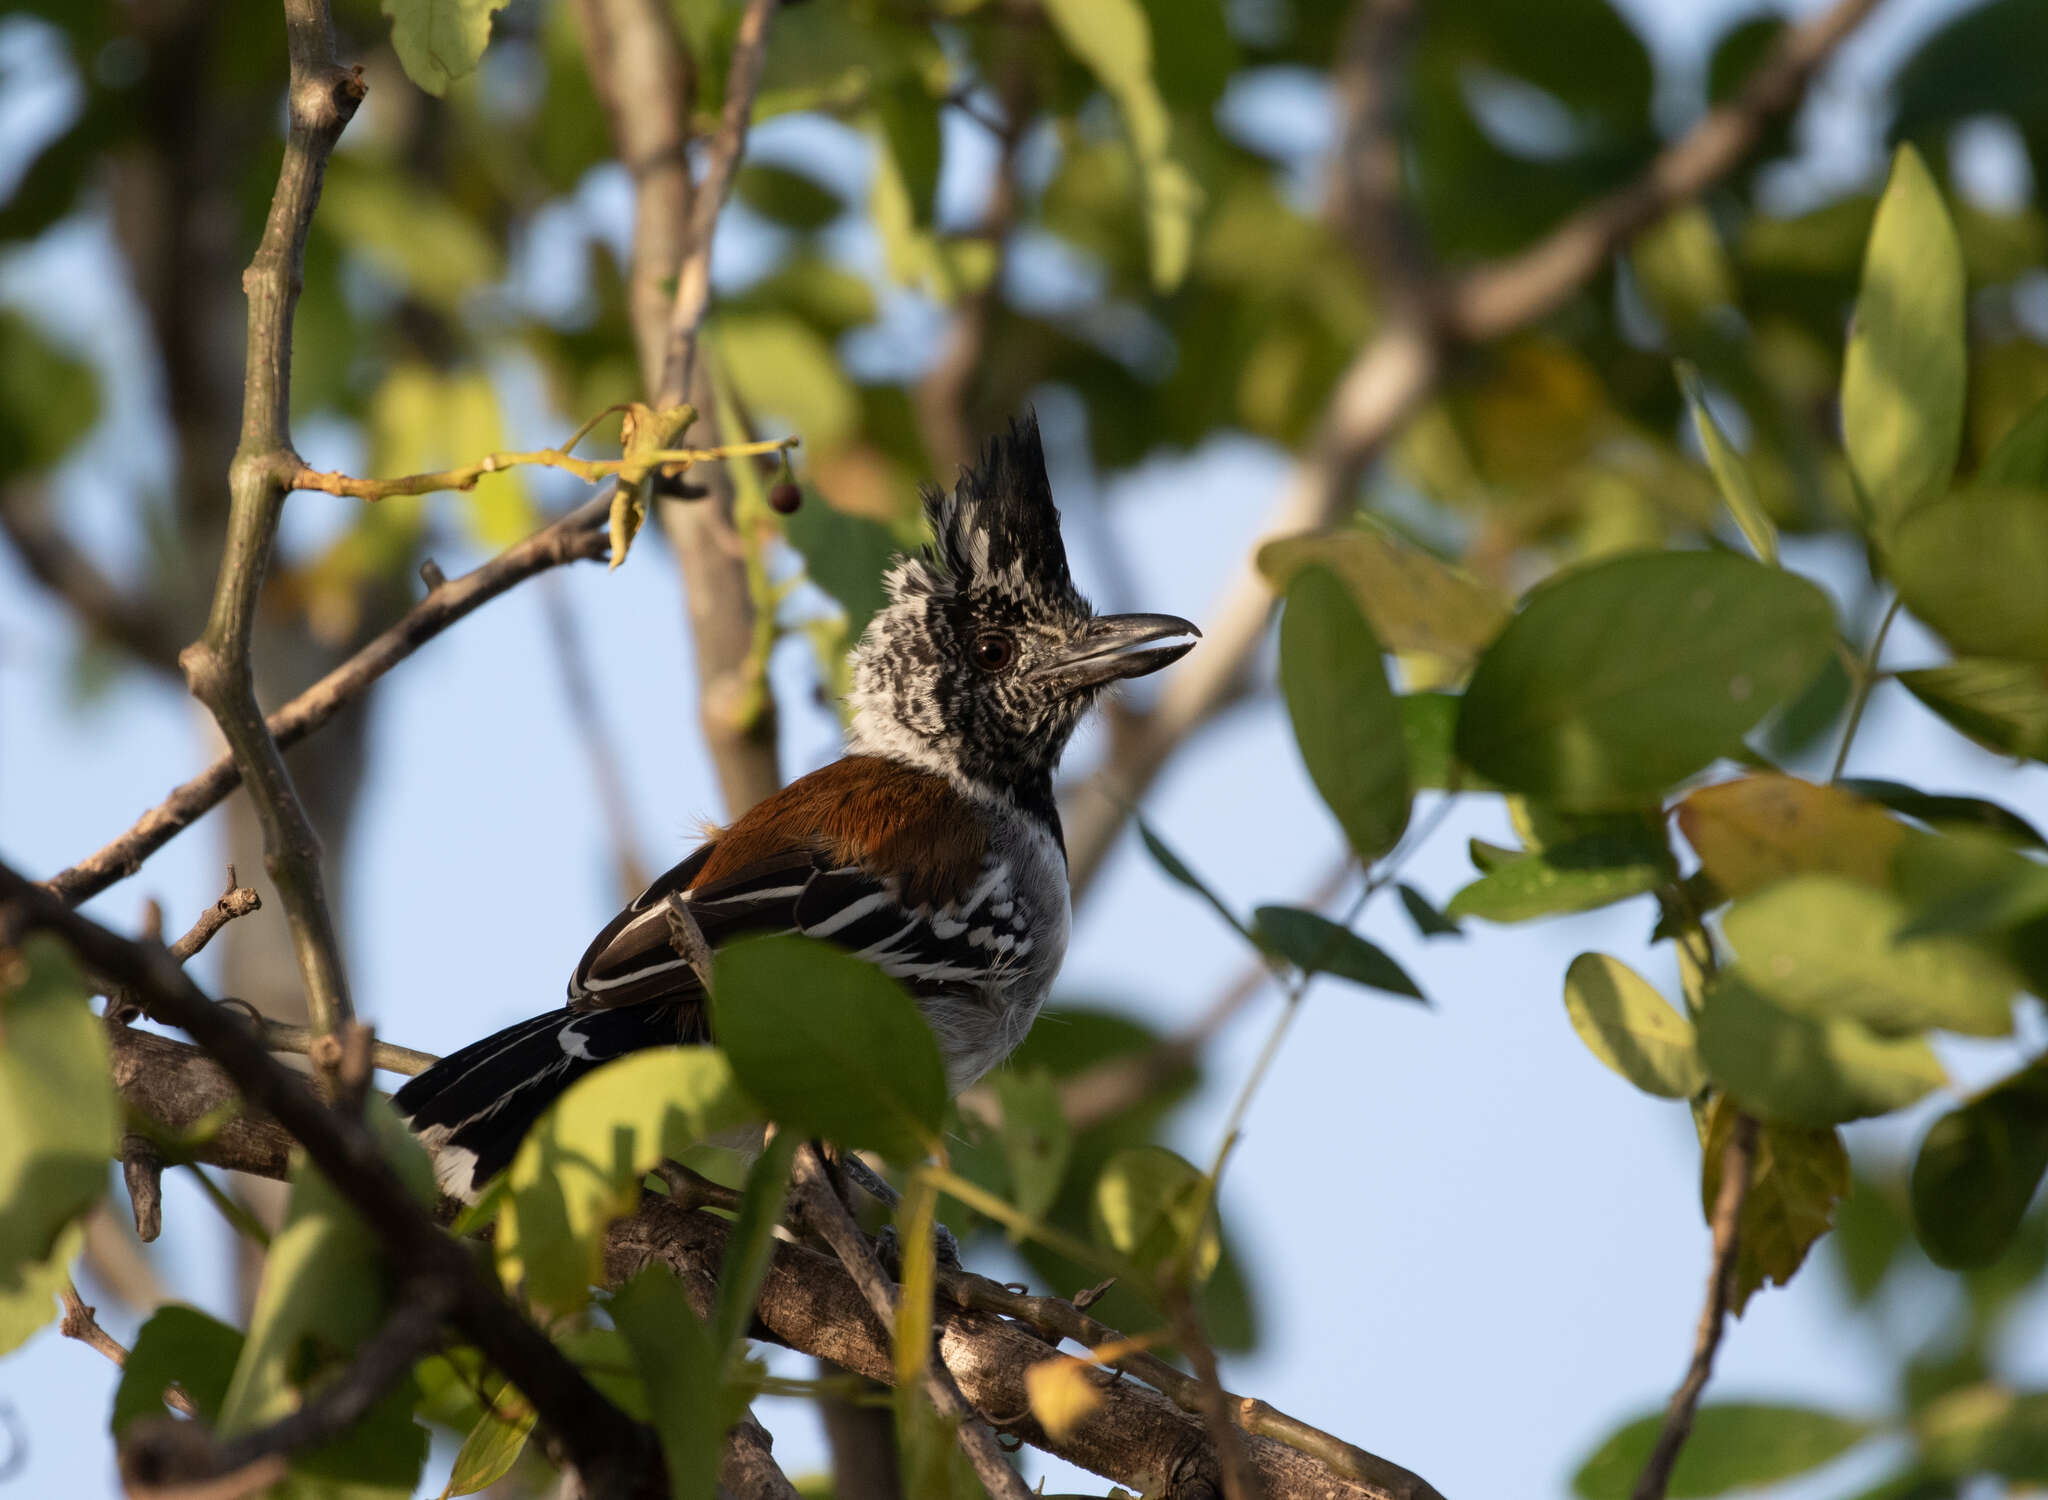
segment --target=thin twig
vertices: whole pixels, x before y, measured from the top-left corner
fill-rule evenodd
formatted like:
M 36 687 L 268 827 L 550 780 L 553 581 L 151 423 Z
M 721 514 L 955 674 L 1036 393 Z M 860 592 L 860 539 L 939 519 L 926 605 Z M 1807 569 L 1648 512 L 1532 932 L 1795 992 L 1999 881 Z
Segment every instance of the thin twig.
M 1903 604 L 1902 597 L 1895 594 L 1874 634 L 1865 658 L 1855 660 L 1851 671 L 1852 693 L 1847 717 L 1827 781 L 1832 784 L 1840 780 L 1874 686 L 1879 676 L 1883 649 L 1890 630 Z
M 486 1358 L 525 1393 L 593 1494 L 642 1497 L 666 1493 L 664 1468 L 653 1432 L 613 1405 L 563 1353 L 511 1303 L 462 1246 L 442 1232 L 383 1155 L 373 1134 L 360 1117 L 328 1108 L 297 1075 L 275 1060 L 245 1020 L 210 999 L 163 949 L 131 943 L 70 909 L 47 892 L 0 863 L 0 904 L 8 920 L 61 937 L 90 971 L 111 977 L 141 999 L 152 1019 L 183 1029 L 220 1064 L 249 1105 L 270 1115 L 304 1148 L 308 1157 L 376 1235 L 390 1261 L 415 1277 L 444 1279 L 458 1293 L 451 1319 Z
M 567 471 L 592 484 L 614 476 L 630 479 L 650 468 L 673 466 L 678 469 L 697 464 L 738 459 L 785 451 L 799 445 L 795 436 L 704 448 L 659 449 L 615 459 L 580 459 L 560 449 L 492 453 L 475 462 L 450 469 L 381 479 L 355 477 L 332 471 L 316 471 L 302 465 L 292 473 L 289 487 L 375 501 L 390 497 L 470 490 L 486 476 L 521 466 L 541 466 Z
M 236 883 L 235 872 L 231 865 L 228 874 L 228 888 L 214 904 L 203 912 L 188 931 L 169 947 L 170 956 L 182 963 L 197 955 L 217 933 L 231 921 L 259 910 L 261 906 L 260 896 L 253 889 L 241 887 Z
M 696 359 L 696 334 L 709 298 L 708 260 L 696 259 L 697 275 L 686 275 L 686 262 L 709 252 L 722 183 L 729 186 L 750 114 L 769 6 L 755 0 L 743 19 L 725 94 L 725 114 L 706 159 L 704 185 L 693 185 L 689 171 L 695 67 L 666 0 L 579 0 L 576 9 L 590 78 L 636 192 L 627 305 L 643 384 L 658 406 L 688 398 L 711 441 L 722 432 L 706 359 Z M 734 492 L 729 470 L 721 464 L 701 471 L 712 496 L 686 505 L 658 504 L 655 515 L 672 546 L 684 584 L 699 688 L 699 720 L 729 815 L 736 816 L 781 786 L 773 705 L 750 675 L 757 617 L 747 562 L 733 527 Z M 671 332 L 686 326 L 680 347 Z
M 59 1292 L 63 1312 L 58 1326 L 62 1336 L 81 1342 L 103 1355 L 117 1367 L 125 1370 L 129 1354 L 128 1349 L 106 1332 L 96 1321 L 96 1308 L 84 1304 L 74 1284 L 67 1278 Z M 163 1392 L 166 1403 L 187 1417 L 197 1417 L 197 1410 L 181 1388 L 172 1384 Z
M 411 1076 L 423 1073 L 440 1060 L 436 1055 L 376 1040 L 370 1048 L 369 1059 L 375 1069 Z M 264 1044 L 274 1052 L 308 1055 L 318 1039 L 309 1027 L 279 1021 L 265 1017 L 262 1023 Z
M 1733 102 L 1712 111 L 1653 161 L 1637 182 L 1591 205 L 1526 252 L 1463 277 L 1422 316 L 1389 317 L 1341 375 L 1309 442 L 1292 467 L 1263 532 L 1269 538 L 1329 527 L 1354 507 L 1356 485 L 1366 466 L 1440 384 L 1457 345 L 1501 336 L 1549 313 L 1597 273 L 1628 240 L 1675 205 L 1700 194 L 1740 163 L 1772 120 L 1794 109 L 1816 72 L 1871 11 L 1877 0 L 1839 0 L 1825 12 L 1789 29 Z M 1191 733 L 1238 698 L 1269 624 L 1272 590 L 1247 560 L 1238 567 L 1204 628 L 1203 646 L 1169 676 L 1151 710 L 1119 719 L 1108 756 L 1063 810 L 1076 899 L 1085 894 L 1134 804 Z
M 1737 1115 L 1724 1151 L 1721 1178 L 1711 1221 L 1712 1259 L 1706 1299 L 1699 1319 L 1691 1364 L 1669 1403 L 1656 1443 L 1632 1492 L 1632 1500 L 1663 1500 L 1677 1459 L 1691 1431 L 1699 1399 L 1711 1375 L 1735 1286 L 1740 1243 L 1739 1224 L 1753 1169 L 1758 1130 L 1757 1120 L 1746 1114 Z
M 748 0 L 733 43 L 719 128 L 707 154 L 703 175 L 694 190 L 690 220 L 690 241 L 678 271 L 675 296 L 669 312 L 660 388 L 656 392 L 656 404 L 666 406 L 683 400 L 692 386 L 698 335 L 710 302 L 710 264 L 717 221 L 733 183 L 746 142 L 763 63 L 768 23 L 778 0 Z
M 196 1429 L 159 1422 L 137 1425 L 123 1441 L 120 1459 L 123 1477 L 146 1488 L 174 1488 L 243 1473 L 257 1465 L 332 1440 L 357 1423 L 440 1339 L 442 1323 L 457 1302 L 456 1288 L 440 1279 L 401 1283 L 386 1321 L 363 1343 L 340 1374 L 311 1393 L 297 1409 L 273 1423 L 223 1440 Z
M 797 1152 L 792 1175 L 806 1220 L 830 1244 L 884 1329 L 894 1327 L 897 1288 L 886 1278 L 871 1248 L 846 1208 L 816 1147 L 806 1142 Z M 927 1394 L 941 1414 L 958 1420 L 958 1440 L 983 1484 L 995 1500 L 1029 1500 L 1030 1491 L 1005 1459 L 992 1434 L 961 1392 L 937 1353 L 925 1362 L 924 1380 Z
M 524 580 L 566 563 L 602 558 L 609 548 L 603 528 L 609 509 L 609 496 L 601 494 L 463 576 L 444 583 L 354 654 L 268 718 L 266 726 L 279 748 L 288 748 L 308 737 L 426 642 Z M 137 871 L 145 859 L 227 797 L 242 781 L 233 756 L 223 755 L 139 818 L 131 828 L 98 851 L 44 883 L 46 890 L 68 904 L 78 904 Z

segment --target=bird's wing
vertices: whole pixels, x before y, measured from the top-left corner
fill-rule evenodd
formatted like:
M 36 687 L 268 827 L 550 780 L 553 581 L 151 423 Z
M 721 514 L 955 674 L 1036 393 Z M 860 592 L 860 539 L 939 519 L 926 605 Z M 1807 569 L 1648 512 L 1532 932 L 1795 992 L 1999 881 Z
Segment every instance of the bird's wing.
M 975 988 L 1030 957 L 1029 916 L 1013 890 L 1007 863 L 991 860 L 966 894 L 945 906 L 905 906 L 898 884 L 859 866 L 839 863 L 823 852 L 797 849 L 752 862 L 710 883 L 690 888 L 705 857 L 703 850 L 656 882 L 596 937 L 569 983 L 571 1009 L 587 1011 L 653 1002 L 681 1005 L 689 1014 L 689 1035 L 701 1026 L 702 986 L 695 969 L 673 938 L 671 902 L 680 904 L 712 950 L 733 938 L 760 933 L 799 933 L 830 941 L 902 980 L 915 994 L 958 993 Z

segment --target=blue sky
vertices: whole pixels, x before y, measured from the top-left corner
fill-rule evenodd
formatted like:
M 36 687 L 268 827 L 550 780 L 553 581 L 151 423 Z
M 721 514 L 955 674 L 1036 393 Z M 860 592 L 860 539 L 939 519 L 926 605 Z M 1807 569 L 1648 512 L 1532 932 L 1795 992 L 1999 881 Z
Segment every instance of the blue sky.
M 1415 1469 L 1449 1497 L 1561 1495 L 1578 1460 L 1619 1421 L 1661 1403 L 1684 1366 L 1707 1266 L 1692 1130 L 1683 1108 L 1641 1097 L 1588 1055 L 1566 1023 L 1559 986 L 1570 957 L 1593 947 L 1621 955 L 1670 988 L 1669 964 L 1646 948 L 1647 904 L 1426 945 L 1385 898 L 1363 920 L 1437 1002 L 1427 1011 L 1327 982 L 1317 988 L 1252 1109 L 1222 1194 L 1266 1311 L 1261 1352 L 1225 1364 L 1229 1383 Z M 347 905 L 357 1005 L 388 1038 L 437 1052 L 558 1002 L 565 974 L 614 903 L 605 833 L 546 642 L 540 592 L 528 585 L 432 644 L 381 688 Z M 209 735 L 181 691 L 132 675 L 89 707 L 72 701 L 70 625 L 0 550 L 0 857 L 44 874 L 96 847 L 211 755 Z M 623 755 L 643 852 L 657 868 L 684 853 L 718 800 L 695 730 L 695 691 L 674 570 L 660 550 L 642 548 L 618 574 L 584 566 L 559 576 L 592 650 L 596 691 Z M 1108 603 L 1201 616 L 1257 531 L 1285 460 L 1267 445 L 1233 439 L 1121 478 L 1111 496 L 1062 485 L 1078 580 Z M 1147 799 L 1148 816 L 1237 906 L 1306 897 L 1340 853 L 1339 833 L 1308 785 L 1277 707 L 1263 698 L 1207 728 Z M 1078 919 L 1062 992 L 1116 1003 L 1168 1030 L 1188 1023 L 1240 969 L 1240 944 L 1125 838 Z M 1844 1322 L 1839 1287 L 1819 1264 L 1786 1291 L 1761 1295 L 1727 1339 L 1714 1392 L 1878 1413 L 1889 1399 L 1887 1344 L 1937 1320 L 1943 1286 L 1907 1287 L 1878 1331 Z M 92 290 L 99 241 L 82 232 L 0 270 L 0 300 L 33 303 L 115 373 L 110 424 L 61 489 L 85 535 L 113 563 L 126 554 L 119 483 L 162 462 L 161 437 L 122 418 L 146 408 L 148 374 L 121 333 L 127 309 Z M 32 1444 L 12 1494 L 117 1494 L 104 1427 L 115 1375 L 96 1355 L 49 1332 L 0 1364 L 0 1392 Z M 1872 175 L 1880 161 L 1867 133 L 1882 65 L 1952 7 L 1902 0 L 1884 9 L 1824 85 L 1807 128 L 1820 159 L 1779 185 L 1791 202 Z M 1971 749 L 1890 687 L 1877 694 L 1852 769 L 1947 790 L 1979 790 L 2048 825 L 2048 771 L 2011 767 Z M 154 894 L 176 928 L 217 892 L 223 858 L 212 822 L 185 835 L 90 910 L 123 927 Z M 223 1314 L 230 1302 L 224 1233 L 194 1189 L 170 1180 L 160 1263 L 178 1293 Z M 1265 995 L 1214 1044 L 1205 1091 L 1180 1113 L 1174 1145 L 1203 1161 L 1280 1002 Z M 1467 837 L 1508 837 L 1498 801 L 1468 798 L 1408 865 L 1406 877 L 1441 901 L 1468 878 Z M 777 659 L 791 775 L 836 754 L 836 723 L 810 700 L 801 642 Z M 1641 0 L 1631 6 L 1665 59 L 1682 59 L 1741 6 Z M 761 1409 L 792 1472 L 819 1466 L 822 1441 L 805 1408 L 773 1401 Z M 1246 109 L 1314 146 L 1324 105 L 1306 92 Z M 1850 1132 L 1858 1155 L 1908 1150 L 1932 1107 Z M 1850 599 L 1860 565 L 1826 544 L 1791 548 L 1793 562 Z M 345 522 L 353 502 L 308 493 L 292 500 L 292 534 L 306 542 Z M 2034 1307 L 2009 1373 L 2048 1382 L 2048 1307 Z M 2019 1049 L 1982 1043 L 1949 1050 L 1958 1078 L 1989 1076 Z M 1883 1466 L 1864 1452 L 1796 1493 L 1839 1494 Z M 1926 636 L 1898 630 L 1887 659 L 1903 664 L 1939 659 Z M 911 306 L 868 357 L 895 358 L 919 336 Z M 342 436 L 312 429 L 302 443 L 316 464 L 349 460 Z M 750 229 L 737 219 L 720 270 L 744 273 Z M 1047 1489 L 1102 1491 L 1102 1483 L 1052 1465 Z M 619 206 L 602 181 L 586 196 L 600 220 Z M 2004 166 L 1993 141 L 1978 169 L 1994 187 Z M 1085 767 L 1100 743 L 1085 731 L 1068 764 Z M 1053 435 L 1084 414 L 1049 403 Z M 469 561 L 451 544 L 435 550 L 450 573 Z M 2030 1010 L 2023 1041 L 2038 1051 L 2044 1028 Z M 545 412 L 514 417 L 552 433 Z

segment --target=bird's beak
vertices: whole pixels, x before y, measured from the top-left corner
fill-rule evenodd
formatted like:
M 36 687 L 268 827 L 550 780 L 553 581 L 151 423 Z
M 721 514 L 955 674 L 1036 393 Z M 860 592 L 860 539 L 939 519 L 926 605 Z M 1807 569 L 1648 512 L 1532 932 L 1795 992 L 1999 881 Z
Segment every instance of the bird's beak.
M 1187 654 L 1201 634 L 1194 624 L 1178 617 L 1160 614 L 1122 614 L 1097 617 L 1067 645 L 1058 657 L 1035 669 L 1032 675 L 1058 692 L 1069 693 L 1155 672 Z

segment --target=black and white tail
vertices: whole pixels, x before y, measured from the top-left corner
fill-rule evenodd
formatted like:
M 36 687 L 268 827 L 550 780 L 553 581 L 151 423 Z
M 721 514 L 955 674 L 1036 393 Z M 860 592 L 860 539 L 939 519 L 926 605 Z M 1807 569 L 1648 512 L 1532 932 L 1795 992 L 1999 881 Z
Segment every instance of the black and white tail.
M 394 1097 L 395 1107 L 432 1154 L 442 1191 L 471 1201 L 487 1180 L 511 1164 L 522 1138 L 540 1116 L 574 1082 L 603 1063 L 635 1050 L 676 1043 L 680 1039 L 674 1010 L 660 1005 L 635 1005 L 612 1010 L 573 1011 L 566 1008 L 535 1017 L 460 1049 L 406 1083 Z

